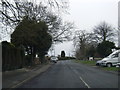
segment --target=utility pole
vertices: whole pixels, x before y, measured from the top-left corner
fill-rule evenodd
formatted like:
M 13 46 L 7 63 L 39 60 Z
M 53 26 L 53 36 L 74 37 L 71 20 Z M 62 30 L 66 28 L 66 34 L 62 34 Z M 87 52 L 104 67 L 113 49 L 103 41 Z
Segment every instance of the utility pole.
M 118 3 L 118 47 L 120 47 L 120 0 Z
M 118 46 L 120 49 L 120 0 L 118 3 Z M 118 60 L 120 63 L 120 52 L 119 54 Z
M 55 55 L 55 46 L 54 48 L 54 57 Z
M 2 43 L 0 41 L 0 89 L 2 90 Z

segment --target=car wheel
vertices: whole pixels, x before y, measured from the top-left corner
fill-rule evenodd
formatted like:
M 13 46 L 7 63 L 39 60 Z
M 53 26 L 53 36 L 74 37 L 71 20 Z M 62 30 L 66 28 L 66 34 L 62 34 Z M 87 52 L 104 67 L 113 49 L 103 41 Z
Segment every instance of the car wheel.
M 112 64 L 111 63 L 107 63 L 106 67 L 107 66 L 108 67 L 112 67 Z

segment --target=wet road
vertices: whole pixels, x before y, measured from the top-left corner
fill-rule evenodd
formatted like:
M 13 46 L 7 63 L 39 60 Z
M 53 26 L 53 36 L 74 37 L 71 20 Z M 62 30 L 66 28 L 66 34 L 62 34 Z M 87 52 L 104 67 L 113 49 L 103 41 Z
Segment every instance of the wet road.
M 76 62 L 69 60 L 65 60 L 67 61 L 59 61 L 50 68 L 45 72 L 30 80 L 19 87 L 20 88 L 118 88 L 118 75 L 113 73 L 108 72 L 101 70 L 100 69 L 89 66 L 83 65 L 84 64 L 74 63 Z

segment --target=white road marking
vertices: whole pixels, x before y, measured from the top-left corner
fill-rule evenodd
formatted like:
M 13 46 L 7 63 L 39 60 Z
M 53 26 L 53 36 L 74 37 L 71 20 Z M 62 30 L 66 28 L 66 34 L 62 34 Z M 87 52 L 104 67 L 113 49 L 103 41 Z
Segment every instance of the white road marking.
M 86 86 L 89 88 L 91 88 L 83 79 L 80 75 L 79 78 L 81 81 L 82 79 L 82 81 L 85 85 Z M 80 74 L 74 69 L 72 68 L 74 67 L 70 67 L 74 72 L 77 76 L 78 75 Z
M 80 77 L 79 76 L 80 80 L 82 80 L 85 85 L 89 88 L 92 88 L 82 79 L 84 78 Z
M 32 77 L 28 78 L 17 84 L 12 86 L 11 88 L 15 88 L 19 86 L 25 82 L 31 79 L 31 78 Z

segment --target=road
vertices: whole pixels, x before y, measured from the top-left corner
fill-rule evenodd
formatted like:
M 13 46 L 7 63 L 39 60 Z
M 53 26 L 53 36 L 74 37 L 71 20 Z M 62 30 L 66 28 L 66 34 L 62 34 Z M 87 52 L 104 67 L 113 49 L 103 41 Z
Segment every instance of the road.
M 50 68 L 45 72 L 32 79 L 25 83 L 20 86 L 19 88 L 118 88 L 118 75 L 116 74 L 101 70 L 100 69 L 89 66 L 83 65 L 84 64 L 74 63 L 76 62 L 69 60 L 65 60 L 67 61 L 59 61 Z

